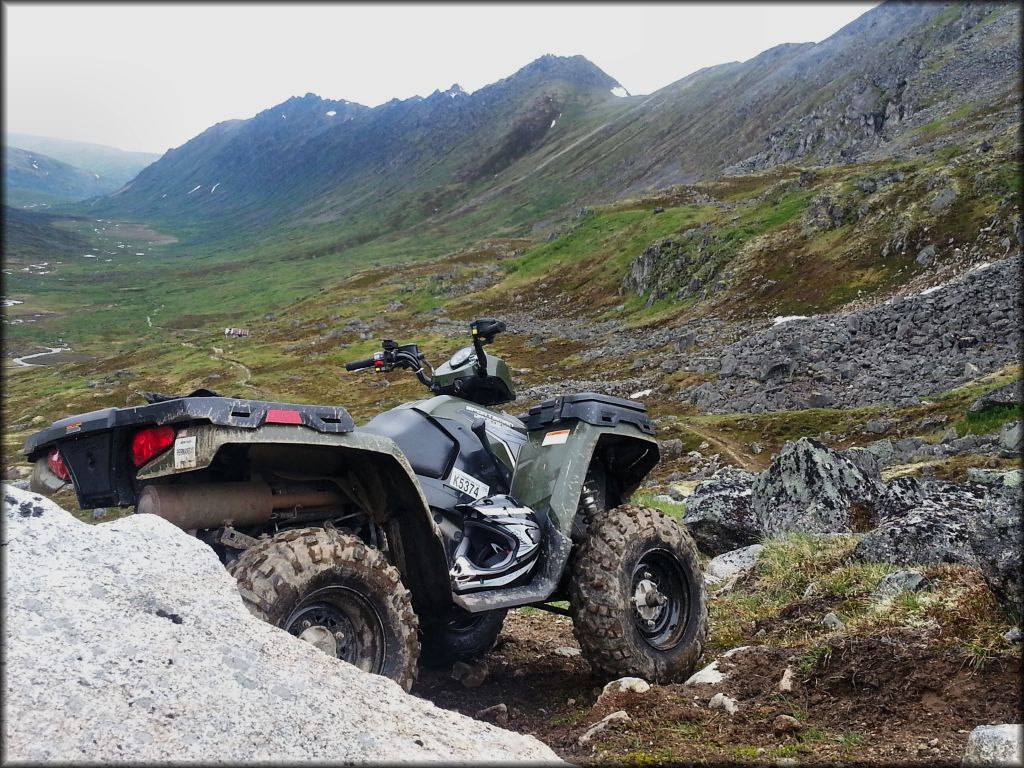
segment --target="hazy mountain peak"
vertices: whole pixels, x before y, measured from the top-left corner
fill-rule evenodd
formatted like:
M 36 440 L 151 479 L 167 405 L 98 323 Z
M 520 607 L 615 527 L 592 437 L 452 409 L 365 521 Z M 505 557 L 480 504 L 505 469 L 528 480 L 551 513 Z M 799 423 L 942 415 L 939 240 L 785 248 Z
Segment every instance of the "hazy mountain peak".
M 559 56 L 552 54 L 545 54 L 519 70 L 505 80 L 518 81 L 562 81 L 581 89 L 608 90 L 621 86 L 618 82 L 582 55 L 566 56 Z

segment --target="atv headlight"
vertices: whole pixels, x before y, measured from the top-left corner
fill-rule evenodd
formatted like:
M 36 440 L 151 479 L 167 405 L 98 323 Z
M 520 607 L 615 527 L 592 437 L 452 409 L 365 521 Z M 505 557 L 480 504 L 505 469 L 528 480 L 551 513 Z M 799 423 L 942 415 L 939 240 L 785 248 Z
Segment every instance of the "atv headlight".
M 450 368 L 456 369 L 476 360 L 476 354 L 473 346 L 467 346 L 460 349 L 452 355 L 449 361 Z

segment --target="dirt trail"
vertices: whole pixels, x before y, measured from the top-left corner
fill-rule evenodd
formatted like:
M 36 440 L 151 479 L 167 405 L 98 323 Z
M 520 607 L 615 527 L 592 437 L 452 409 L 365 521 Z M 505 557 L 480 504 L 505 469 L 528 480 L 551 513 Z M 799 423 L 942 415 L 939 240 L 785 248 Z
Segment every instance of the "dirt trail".
M 262 391 L 260 388 L 250 384 L 251 379 L 253 374 L 251 369 L 245 364 L 235 359 L 225 356 L 223 349 L 214 346 L 210 348 L 211 353 L 210 358 L 218 362 L 226 363 L 236 368 L 241 369 L 242 373 L 241 377 L 237 379 L 238 385 L 252 390 L 262 396 Z M 190 342 L 180 342 L 182 346 L 192 349 L 199 349 L 198 345 Z
M 761 469 L 754 458 L 742 452 L 746 449 L 739 443 L 725 439 L 704 427 L 690 423 L 682 424 L 684 429 L 700 437 L 712 445 L 718 453 L 728 460 L 728 463 L 749 471 L 757 472 Z

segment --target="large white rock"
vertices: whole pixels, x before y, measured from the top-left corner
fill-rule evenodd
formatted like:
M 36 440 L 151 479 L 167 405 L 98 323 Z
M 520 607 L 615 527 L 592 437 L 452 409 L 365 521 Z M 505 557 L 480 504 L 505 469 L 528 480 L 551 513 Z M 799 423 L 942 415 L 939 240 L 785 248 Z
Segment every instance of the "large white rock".
M 962 762 L 963 766 L 1024 766 L 1024 747 L 1022 747 L 1022 724 L 1007 724 L 1005 725 L 987 725 L 976 727 L 969 735 L 968 742 Z
M 249 615 L 230 577 L 209 547 L 154 515 L 139 515 L 95 526 L 83 524 L 45 498 L 4 485 L 4 546 L 6 564 L 4 641 L 5 661 L 3 737 L 7 760 L 14 762 L 194 761 L 213 762 L 289 761 L 374 762 L 432 761 L 457 762 L 557 761 L 557 756 L 539 741 L 447 711 L 406 693 L 393 681 L 364 673 Z

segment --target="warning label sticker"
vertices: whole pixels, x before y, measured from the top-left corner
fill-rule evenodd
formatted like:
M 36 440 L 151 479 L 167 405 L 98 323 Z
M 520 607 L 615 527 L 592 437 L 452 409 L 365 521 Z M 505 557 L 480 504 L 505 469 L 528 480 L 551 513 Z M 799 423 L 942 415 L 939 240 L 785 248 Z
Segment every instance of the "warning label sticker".
M 563 430 L 551 431 L 546 434 L 542 442 L 542 446 L 566 444 L 571 430 L 567 429 Z
M 175 469 L 195 468 L 197 464 L 196 436 L 180 437 L 175 440 L 174 449 L 174 465 Z

